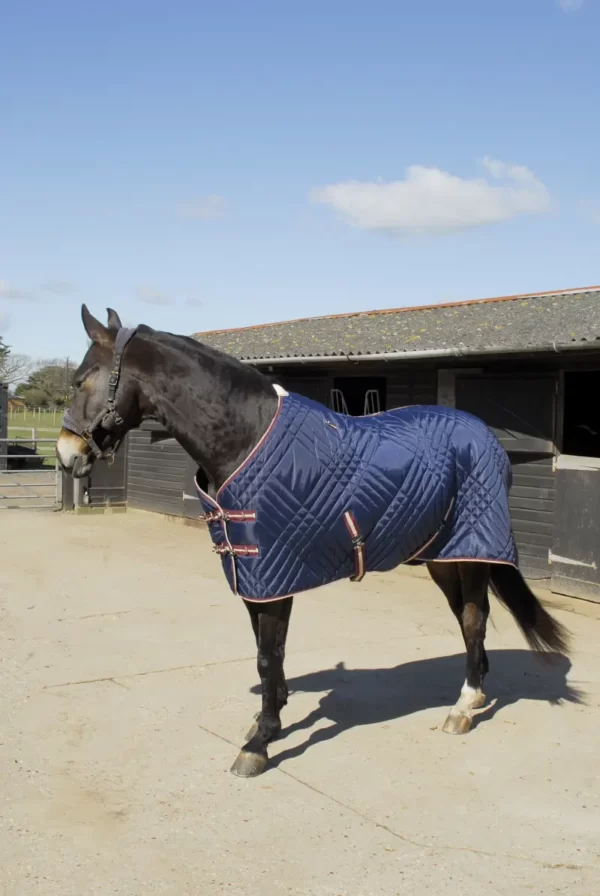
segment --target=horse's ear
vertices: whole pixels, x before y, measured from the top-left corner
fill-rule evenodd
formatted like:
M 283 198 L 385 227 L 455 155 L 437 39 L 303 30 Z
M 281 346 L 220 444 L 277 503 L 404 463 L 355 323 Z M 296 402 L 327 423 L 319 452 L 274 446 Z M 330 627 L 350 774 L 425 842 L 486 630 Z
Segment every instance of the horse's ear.
M 121 320 L 117 312 L 111 308 L 107 308 L 108 321 L 107 319 L 108 328 L 114 330 L 120 330 L 123 326 Z
M 112 346 L 114 343 L 114 333 L 106 327 L 91 314 L 84 303 L 81 310 L 82 319 L 84 327 L 89 338 L 95 343 L 104 346 Z

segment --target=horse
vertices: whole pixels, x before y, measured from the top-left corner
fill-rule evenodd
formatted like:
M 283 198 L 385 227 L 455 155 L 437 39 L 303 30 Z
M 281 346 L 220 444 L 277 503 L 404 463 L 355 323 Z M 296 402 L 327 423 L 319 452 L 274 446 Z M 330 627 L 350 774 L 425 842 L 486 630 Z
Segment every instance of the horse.
M 64 471 L 77 478 L 88 476 L 95 461 L 111 461 L 127 433 L 149 418 L 158 419 L 199 466 L 198 490 L 211 536 L 232 590 L 241 596 L 248 611 L 256 643 L 262 705 L 230 771 L 242 777 L 258 776 L 268 767 L 268 746 L 281 732 L 281 712 L 289 699 L 284 670 L 285 647 L 294 597 L 292 589 L 306 590 L 344 577 L 359 582 L 367 571 L 389 569 L 402 563 L 424 563 L 435 584 L 442 590 L 458 623 L 466 649 L 465 683 L 442 728 L 447 734 L 467 734 L 486 702 L 482 684 L 490 669 L 485 647 L 490 589 L 509 610 L 531 648 L 541 656 L 568 652 L 569 632 L 550 615 L 530 589 L 518 567 L 508 506 L 511 479 L 509 459 L 492 431 L 479 419 L 455 409 L 415 406 L 359 419 L 332 412 L 324 406 L 284 390 L 256 369 L 194 339 L 141 326 L 125 329 L 117 313 L 110 308 L 105 326 L 82 305 L 82 323 L 91 343 L 74 377 L 74 393 L 57 442 L 57 455 Z

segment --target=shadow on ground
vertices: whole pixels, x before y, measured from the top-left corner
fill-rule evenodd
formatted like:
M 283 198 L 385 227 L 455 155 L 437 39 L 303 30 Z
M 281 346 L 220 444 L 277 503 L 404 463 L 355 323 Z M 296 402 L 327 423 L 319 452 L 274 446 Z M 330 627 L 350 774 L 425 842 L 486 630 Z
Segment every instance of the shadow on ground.
M 283 729 L 279 740 L 301 730 L 308 730 L 323 719 L 331 721 L 333 725 L 313 731 L 303 743 L 281 752 L 271 760 L 270 767 L 276 767 L 287 760 L 301 756 L 309 747 L 331 739 L 347 730 L 358 726 L 385 723 L 426 709 L 450 706 L 456 701 L 464 678 L 466 656 L 462 653 L 449 656 L 423 659 L 384 669 L 348 669 L 342 661 L 333 668 L 318 671 L 287 680 L 290 692 L 329 692 L 320 698 L 318 707 L 303 720 Z M 584 703 L 584 694 L 566 681 L 572 665 L 570 659 L 560 654 L 550 654 L 547 662 L 542 662 L 528 650 L 488 650 L 491 672 L 486 681 L 488 696 L 497 702 L 475 720 L 477 724 L 485 724 L 504 708 L 523 699 L 544 701 L 557 705 L 564 702 Z M 258 686 L 251 689 L 253 693 L 261 693 Z

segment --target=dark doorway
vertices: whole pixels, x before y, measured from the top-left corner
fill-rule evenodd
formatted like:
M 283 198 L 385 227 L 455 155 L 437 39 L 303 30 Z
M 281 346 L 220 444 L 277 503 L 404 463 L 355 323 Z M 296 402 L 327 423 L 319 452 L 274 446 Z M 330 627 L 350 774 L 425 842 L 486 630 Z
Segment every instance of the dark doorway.
M 386 409 L 387 389 L 387 382 L 385 377 L 342 377 L 333 379 L 333 390 L 338 390 L 343 395 L 348 414 L 352 416 L 361 416 L 374 411 Z
M 589 457 L 600 457 L 600 371 L 578 371 L 576 372 L 566 372 L 564 376 L 564 421 L 562 450 L 564 454 Z

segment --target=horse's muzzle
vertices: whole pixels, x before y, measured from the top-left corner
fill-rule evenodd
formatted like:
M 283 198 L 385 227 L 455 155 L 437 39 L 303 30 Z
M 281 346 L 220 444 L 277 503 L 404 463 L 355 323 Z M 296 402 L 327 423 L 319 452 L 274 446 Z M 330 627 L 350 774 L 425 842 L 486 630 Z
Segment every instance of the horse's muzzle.
M 89 475 L 92 468 L 94 459 L 85 441 L 81 437 L 70 431 L 63 428 L 59 435 L 56 446 L 56 450 L 57 456 L 63 470 L 75 478 L 81 478 Z

